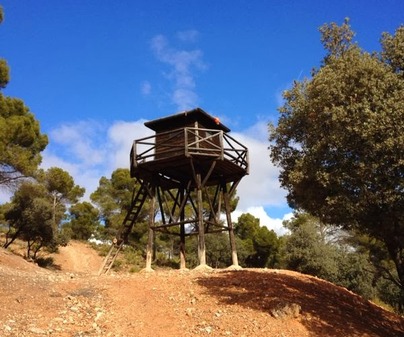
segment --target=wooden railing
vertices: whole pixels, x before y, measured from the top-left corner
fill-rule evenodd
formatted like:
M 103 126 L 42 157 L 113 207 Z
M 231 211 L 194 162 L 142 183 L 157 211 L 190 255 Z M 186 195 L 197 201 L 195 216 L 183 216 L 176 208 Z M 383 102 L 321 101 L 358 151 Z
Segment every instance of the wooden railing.
M 248 172 L 249 165 L 248 162 L 248 149 L 239 142 L 221 130 L 197 128 L 187 127 L 160 133 L 134 141 L 131 152 L 131 167 L 135 168 L 142 163 L 183 155 L 187 157 L 196 156 L 209 156 L 221 160 L 228 160 Z

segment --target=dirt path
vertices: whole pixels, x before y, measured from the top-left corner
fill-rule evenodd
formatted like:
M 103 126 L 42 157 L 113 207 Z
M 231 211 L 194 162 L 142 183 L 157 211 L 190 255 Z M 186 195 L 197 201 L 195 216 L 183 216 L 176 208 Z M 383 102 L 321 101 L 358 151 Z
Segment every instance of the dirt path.
M 92 275 L 97 275 L 99 269 L 102 263 L 103 258 L 99 256 L 95 250 L 88 246 L 80 242 L 70 241 L 66 247 L 59 247 L 59 253 L 53 255 L 54 260 L 56 265 L 60 267 L 61 271 L 69 272 Z
M 102 259 L 88 246 L 74 242 L 62 249 L 55 261 L 61 265 L 61 271 L 45 270 L 25 261 L 20 257 L 0 249 L 0 337 L 14 336 L 23 337 L 45 336 L 76 337 L 123 337 L 218 336 L 256 337 L 260 336 L 283 337 L 347 337 L 404 337 L 404 319 L 384 310 L 344 289 L 313 277 L 287 271 L 249 269 L 238 271 L 190 271 L 168 270 L 151 273 L 96 275 Z

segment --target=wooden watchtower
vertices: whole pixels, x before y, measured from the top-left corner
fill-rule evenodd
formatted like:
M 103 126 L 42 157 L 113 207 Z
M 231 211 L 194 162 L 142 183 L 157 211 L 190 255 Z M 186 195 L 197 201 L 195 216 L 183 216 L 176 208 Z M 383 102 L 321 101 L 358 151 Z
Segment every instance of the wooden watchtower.
M 238 262 L 231 218 L 229 200 L 243 176 L 247 175 L 249 170 L 248 149 L 229 135 L 230 129 L 200 108 L 179 113 L 163 118 L 146 122 L 145 126 L 155 131 L 155 135 L 134 141 L 130 154 L 130 174 L 140 182 L 141 188 L 133 195 L 131 207 L 116 240 L 116 251 L 118 251 L 130 233 L 146 199 L 150 198 L 149 235 L 146 258 L 146 269 L 151 269 L 153 237 L 155 232 L 159 231 L 180 236 L 180 254 L 181 268 L 185 268 L 185 238 L 190 235 L 198 235 L 198 256 L 200 266 L 206 266 L 205 241 L 205 234 L 210 233 L 228 231 L 232 255 L 232 264 L 238 267 Z M 219 219 L 222 213 L 226 213 L 226 220 Z M 158 221 L 155 220 L 158 213 Z

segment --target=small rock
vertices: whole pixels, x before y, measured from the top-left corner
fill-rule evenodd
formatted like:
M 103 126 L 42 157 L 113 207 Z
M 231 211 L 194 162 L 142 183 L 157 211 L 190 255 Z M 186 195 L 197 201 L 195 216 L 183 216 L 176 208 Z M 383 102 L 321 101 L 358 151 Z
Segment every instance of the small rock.
M 35 334 L 46 334 L 46 331 L 42 329 L 35 327 L 30 327 L 28 331 Z
M 187 308 L 186 310 L 186 314 L 187 316 L 192 317 L 195 310 L 192 308 Z
M 301 307 L 299 304 L 293 303 L 284 302 L 280 302 L 276 304 L 274 308 L 270 311 L 273 317 L 282 319 L 285 318 L 295 318 L 299 317 L 301 311 Z
M 207 334 L 211 334 L 212 332 L 212 327 L 208 326 L 204 328 L 204 330 Z

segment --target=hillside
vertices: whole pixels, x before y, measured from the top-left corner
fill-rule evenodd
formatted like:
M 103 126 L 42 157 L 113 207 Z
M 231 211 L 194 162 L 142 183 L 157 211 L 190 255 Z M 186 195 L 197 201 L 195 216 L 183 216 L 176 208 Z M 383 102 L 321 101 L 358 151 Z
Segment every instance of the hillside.
M 102 259 L 90 248 L 80 243 L 73 242 L 67 247 L 63 247 L 55 259 L 61 270 L 53 271 L 40 268 L 5 250 L 0 249 L 0 336 L 113 336 L 121 337 L 132 336 L 146 337 L 175 336 L 274 336 L 282 337 L 327 336 L 337 337 L 358 336 L 403 337 L 404 333 L 404 319 L 377 306 L 344 289 L 313 277 L 288 271 L 246 269 L 239 271 L 160 271 L 151 273 L 96 275 Z

